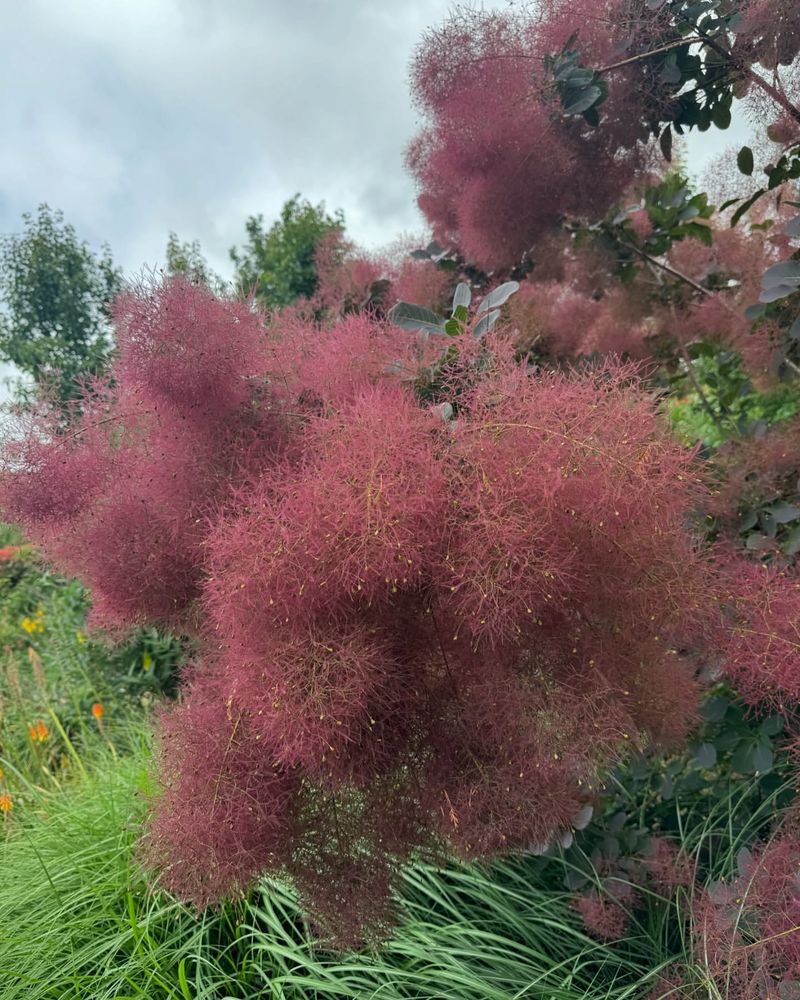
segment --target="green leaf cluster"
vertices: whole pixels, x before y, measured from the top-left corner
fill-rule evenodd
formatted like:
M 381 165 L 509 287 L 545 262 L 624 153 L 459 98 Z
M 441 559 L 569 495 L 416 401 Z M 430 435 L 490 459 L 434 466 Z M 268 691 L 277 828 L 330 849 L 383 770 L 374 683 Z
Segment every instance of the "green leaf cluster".
M 246 223 L 247 243 L 241 248 L 231 247 L 230 255 L 235 267 L 236 285 L 243 294 L 254 293 L 256 300 L 270 310 L 288 305 L 302 297 L 311 297 L 319 286 L 315 260 L 315 254 L 320 241 L 331 233 L 341 233 L 344 229 L 344 216 L 338 209 L 332 216 L 326 212 L 324 204 L 313 205 L 298 194 L 284 204 L 279 219 L 267 229 L 262 215 L 250 216 Z
M 107 245 L 97 254 L 78 238 L 73 227 L 65 222 L 63 214 L 42 203 L 35 214 L 23 215 L 24 232 L 0 237 L 0 355 L 37 383 L 47 382 L 53 385 L 58 400 L 62 403 L 80 396 L 79 383 L 84 376 L 101 373 L 108 362 L 112 346 L 109 316 L 111 303 L 122 286 L 121 272 L 114 264 Z
M 577 36 L 573 35 L 567 42 L 559 54 L 545 57 L 545 65 L 552 77 L 554 89 L 560 102 L 563 115 L 570 117 L 582 116 L 590 126 L 596 127 L 600 124 L 599 109 L 608 97 L 608 85 L 599 72 L 580 65 L 580 51 L 573 48 Z

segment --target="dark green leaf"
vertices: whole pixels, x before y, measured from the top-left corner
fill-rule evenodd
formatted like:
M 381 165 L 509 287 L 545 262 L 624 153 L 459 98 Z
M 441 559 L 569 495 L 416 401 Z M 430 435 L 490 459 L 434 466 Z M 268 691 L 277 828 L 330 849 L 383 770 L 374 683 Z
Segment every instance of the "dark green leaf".
M 706 770 L 713 768 L 717 760 L 717 751 L 713 744 L 704 742 L 697 752 L 694 759 L 698 766 Z
M 591 127 L 596 128 L 600 125 L 600 116 L 596 105 L 583 112 L 583 116 L 586 121 Z
M 765 271 L 762 277 L 762 285 L 765 290 L 779 285 L 794 284 L 800 285 L 800 260 L 789 260 L 773 265 Z
M 739 743 L 734 752 L 731 761 L 731 765 L 734 771 L 744 774 L 752 773 L 755 769 L 753 762 L 753 757 L 755 746 L 752 740 L 744 740 Z
M 586 87 L 592 83 L 595 74 L 593 70 L 584 68 L 575 65 L 567 76 L 559 77 L 560 80 L 564 80 L 570 88 L 576 89 Z
M 597 85 L 592 85 L 581 89 L 576 92 L 569 92 L 564 99 L 564 113 L 568 115 L 575 115 L 582 114 L 596 103 L 602 96 L 602 91 Z
M 566 888 L 573 892 L 581 889 L 587 885 L 589 881 L 588 876 L 578 870 L 569 870 L 564 878 L 564 883 Z
M 660 82 L 667 84 L 675 84 L 679 83 L 682 77 L 682 73 L 677 64 L 677 57 L 675 53 L 670 53 L 664 61 L 660 76 Z
M 627 816 L 625 812 L 616 812 L 609 820 L 607 825 L 608 829 L 611 834 L 618 834 L 623 828 L 627 820 Z
M 747 308 L 744 315 L 750 322 L 754 322 L 763 316 L 766 311 L 766 306 L 763 304 L 757 304 Z
M 752 149 L 748 146 L 743 146 L 740 150 L 737 157 L 737 165 L 741 173 L 748 176 L 752 175 L 754 168 L 754 158 Z
M 709 722 L 718 722 L 722 720 L 725 715 L 730 703 L 728 699 L 723 696 L 713 696 L 706 701 L 701 709 L 700 714 L 703 719 Z
M 767 737 L 774 737 L 780 734 L 784 727 L 785 721 L 783 716 L 775 714 L 769 716 L 762 721 L 759 727 L 760 733 Z
M 773 767 L 774 759 L 774 755 L 771 747 L 768 742 L 759 742 L 756 746 L 753 755 L 753 760 L 754 770 L 763 775 L 769 773 Z
M 774 758 L 772 750 L 768 742 L 749 739 L 743 741 L 737 748 L 733 755 L 732 766 L 735 771 L 744 774 L 758 773 L 765 774 L 771 770 Z
M 781 547 L 783 552 L 787 555 L 792 556 L 797 555 L 800 550 L 800 524 L 792 529 L 784 541 Z
M 478 322 L 473 328 L 473 336 L 478 339 L 488 332 L 492 330 L 494 326 L 501 314 L 501 309 L 496 309 L 488 313 L 484 314 Z
M 386 313 L 389 321 L 405 329 L 412 330 L 423 330 L 430 333 L 441 334 L 445 332 L 443 322 L 437 314 L 427 308 L 404 302 L 399 302 Z
M 777 531 L 777 522 L 768 510 L 762 510 L 759 515 L 759 521 L 762 528 L 766 535 L 771 539 L 775 538 Z
M 762 188 L 756 192 L 742 204 L 737 209 L 734 213 L 731 220 L 731 227 L 735 227 L 744 215 L 766 192 L 766 190 Z
M 750 531 L 755 528 L 758 522 L 758 512 L 755 510 L 750 510 L 741 516 L 739 526 L 739 532 L 744 533 Z
M 785 502 L 779 502 L 768 507 L 766 510 L 771 516 L 777 524 L 785 524 L 800 519 L 800 508 Z
M 794 294 L 798 289 L 798 284 L 779 284 L 763 290 L 760 296 L 760 303 L 769 304 Z
M 659 141 L 662 154 L 665 160 L 670 163 L 672 162 L 672 158 L 673 138 L 671 125 L 668 124 L 661 133 Z

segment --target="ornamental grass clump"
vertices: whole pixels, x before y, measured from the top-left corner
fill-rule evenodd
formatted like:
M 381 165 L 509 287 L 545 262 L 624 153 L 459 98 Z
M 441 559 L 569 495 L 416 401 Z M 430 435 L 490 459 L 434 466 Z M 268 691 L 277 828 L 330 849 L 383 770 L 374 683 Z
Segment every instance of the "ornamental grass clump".
M 360 315 L 324 330 L 293 314 L 264 325 L 249 305 L 218 302 L 205 290 L 174 280 L 126 298 L 119 325 L 120 355 L 111 381 L 92 388 L 67 428 L 40 409 L 7 450 L 2 505 L 55 562 L 90 583 L 100 618 L 125 626 L 147 621 L 177 623 L 196 640 L 180 703 L 162 710 L 158 725 L 161 785 L 142 851 L 163 885 L 200 907 L 242 892 L 264 873 L 292 881 L 323 936 L 343 947 L 386 933 L 399 869 L 409 858 L 480 857 L 541 845 L 570 828 L 609 764 L 631 749 L 679 742 L 693 725 L 703 647 L 719 630 L 709 563 L 688 525 L 703 490 L 693 456 L 671 440 L 634 370 L 610 366 L 576 375 L 521 367 L 505 339 L 454 338 L 440 367 L 436 407 L 419 399 L 413 379 L 431 348 L 413 334 Z

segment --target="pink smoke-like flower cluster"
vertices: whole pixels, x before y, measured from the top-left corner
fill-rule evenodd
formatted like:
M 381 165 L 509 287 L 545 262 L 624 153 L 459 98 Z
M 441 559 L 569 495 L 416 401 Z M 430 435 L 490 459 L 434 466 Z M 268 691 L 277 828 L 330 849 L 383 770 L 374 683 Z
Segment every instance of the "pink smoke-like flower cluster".
M 800 852 L 795 835 L 784 833 L 768 846 L 740 855 L 739 876 L 733 882 L 714 884 L 697 896 L 694 904 L 692 929 L 697 959 L 727 996 L 739 1000 L 761 997 L 777 1000 L 785 995 L 786 984 L 797 984 L 800 980 Z
M 330 233 L 318 246 L 315 257 L 319 286 L 314 298 L 314 304 L 338 317 L 361 309 L 386 310 L 400 300 L 436 310 L 442 309 L 448 304 L 451 279 L 431 261 L 420 261 L 409 256 L 414 244 L 404 240 L 384 251 L 371 253 L 361 250 L 337 233 Z
M 578 897 L 574 904 L 581 917 L 587 932 L 597 939 L 605 941 L 616 941 L 623 937 L 628 927 L 630 918 L 629 909 L 636 904 L 636 892 L 629 884 L 611 880 L 605 891 L 593 890 Z
M 525 281 L 509 307 L 509 324 L 517 329 L 519 347 L 531 349 L 556 361 L 566 361 L 595 354 L 626 356 L 640 361 L 653 353 L 649 341 L 651 325 L 637 310 L 630 297 L 617 288 L 597 298 L 569 281 Z
M 564 216 L 601 215 L 626 187 L 640 161 L 636 138 L 629 134 L 636 117 L 615 115 L 603 128 L 588 132 L 576 121 L 557 123 L 548 100 L 543 100 L 536 80 L 546 54 L 557 53 L 577 27 L 591 57 L 613 47 L 596 29 L 601 18 L 570 11 L 563 4 L 560 9 L 538 15 L 458 10 L 443 27 L 429 33 L 417 54 L 412 72 L 412 95 L 426 118 L 426 125 L 408 149 L 407 160 L 420 188 L 419 204 L 441 242 L 455 242 L 466 257 L 488 271 L 511 267 Z
M 120 315 L 120 357 L 109 384 L 94 389 L 67 430 L 36 413 L 25 434 L 9 445 L 0 484 L 3 506 L 58 565 L 85 578 L 104 619 L 120 623 L 171 622 L 194 634 L 198 650 L 179 706 L 163 711 L 159 726 L 163 793 L 151 824 L 147 852 L 166 886 L 201 905 L 244 890 L 261 871 L 292 878 L 325 934 L 344 945 L 387 926 L 398 867 L 409 857 L 455 850 L 469 859 L 544 842 L 578 814 L 606 764 L 633 746 L 681 741 L 696 715 L 695 655 L 717 630 L 709 565 L 686 525 L 703 490 L 693 458 L 671 440 L 632 369 L 610 367 L 575 376 L 520 367 L 506 341 L 451 340 L 458 353 L 441 371 L 440 396 L 454 407 L 454 420 L 419 402 L 408 379 L 426 358 L 414 335 L 354 314 L 327 331 L 290 312 L 265 326 L 249 306 L 217 302 L 208 292 L 177 280 L 127 299 Z
M 721 559 L 725 585 L 723 592 L 730 620 L 725 629 L 725 637 L 722 643 L 724 669 L 743 697 L 752 704 L 771 705 L 782 711 L 787 702 L 796 702 L 800 696 L 800 580 L 794 570 L 757 564 L 744 558 L 730 557 Z

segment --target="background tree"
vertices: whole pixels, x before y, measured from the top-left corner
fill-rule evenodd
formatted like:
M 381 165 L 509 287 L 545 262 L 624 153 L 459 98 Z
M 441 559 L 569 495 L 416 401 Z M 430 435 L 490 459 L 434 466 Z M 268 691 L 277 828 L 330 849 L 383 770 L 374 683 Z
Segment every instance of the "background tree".
M 165 271 L 171 276 L 182 275 L 194 284 L 203 285 L 213 290 L 219 294 L 224 294 L 229 285 L 212 269 L 204 255 L 199 240 L 187 241 L 181 241 L 175 232 L 169 232 L 165 253 L 166 265 Z
M 121 271 L 114 265 L 109 247 L 104 246 L 98 255 L 78 238 L 73 227 L 65 222 L 62 213 L 42 203 L 35 214 L 23 214 L 24 232 L 0 237 L 0 294 L 4 308 L 0 316 L 0 355 L 38 383 L 54 378 L 58 397 L 63 401 L 76 397 L 78 382 L 82 376 L 99 373 L 107 363 L 111 347 L 109 307 L 122 285 Z
M 326 212 L 324 202 L 314 206 L 298 194 L 284 204 L 279 220 L 266 230 L 263 215 L 251 216 L 246 222 L 247 242 L 242 249 L 231 248 L 230 255 L 236 269 L 236 283 L 245 294 L 253 291 L 259 302 L 268 308 L 278 308 L 289 304 L 301 297 L 310 298 L 318 288 L 318 278 L 315 260 L 315 252 L 320 241 L 330 233 L 344 231 L 344 217 L 339 209 L 332 216 Z

